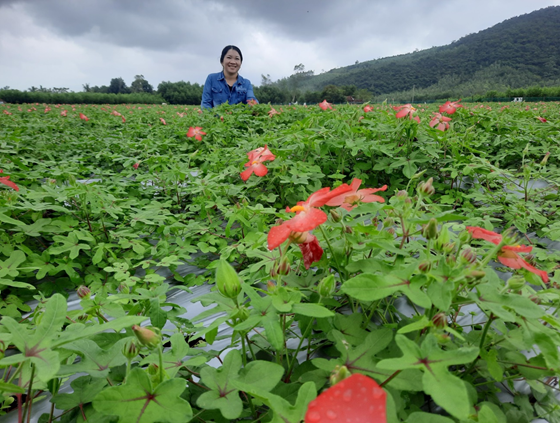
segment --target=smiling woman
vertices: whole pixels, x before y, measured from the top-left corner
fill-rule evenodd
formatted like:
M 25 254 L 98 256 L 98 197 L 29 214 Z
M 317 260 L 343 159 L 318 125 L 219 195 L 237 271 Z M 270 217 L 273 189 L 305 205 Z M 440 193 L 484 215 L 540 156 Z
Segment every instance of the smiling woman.
M 223 68 L 222 72 L 209 74 L 205 83 L 202 98 L 201 107 L 207 109 L 212 108 L 226 102 L 230 104 L 246 103 L 251 100 L 257 101 L 254 95 L 251 82 L 238 74 L 243 60 L 243 56 L 239 48 L 232 45 L 227 45 L 222 51 L 220 59 Z

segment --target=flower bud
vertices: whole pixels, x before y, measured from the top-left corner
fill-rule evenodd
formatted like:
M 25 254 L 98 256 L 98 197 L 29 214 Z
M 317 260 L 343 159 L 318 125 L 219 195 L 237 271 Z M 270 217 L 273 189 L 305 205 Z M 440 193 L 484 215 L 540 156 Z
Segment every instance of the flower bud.
M 160 329 L 152 327 L 148 328 L 142 327 L 138 325 L 133 325 L 132 328 L 139 342 L 143 345 L 149 348 L 153 348 L 157 346 L 161 341 L 162 337 Z
M 540 297 L 534 294 L 532 295 L 530 295 L 529 298 L 532 302 L 538 305 L 542 304 L 541 303 L 541 301 Z
M 270 294 L 274 294 L 276 292 L 277 288 L 276 284 L 271 280 L 270 279 L 267 283 L 267 290 Z
M 281 259 L 275 261 L 270 272 L 270 276 L 274 278 L 278 276 L 279 275 L 286 275 L 290 273 L 291 267 L 286 257 L 282 257 Z
M 241 306 L 237 308 L 237 312 L 234 316 L 233 314 L 233 318 L 239 319 L 240 321 L 244 321 L 248 318 L 250 313 L 247 307 L 243 306 Z
M 461 244 L 466 244 L 470 242 L 471 238 L 471 236 L 469 232 L 468 231 L 464 231 L 459 234 L 459 240 Z
M 477 253 L 470 248 L 468 247 L 461 251 L 460 256 L 464 261 L 471 264 L 475 263 L 477 259 Z
M 122 294 L 128 294 L 130 293 L 130 289 L 128 285 L 126 283 L 122 283 L 117 287 L 117 291 Z
M 399 198 L 404 199 L 408 198 L 408 192 L 404 190 L 401 190 L 396 193 L 396 197 Z
M 437 328 L 441 329 L 447 326 L 447 318 L 445 314 L 446 313 L 437 313 L 437 314 L 433 316 L 432 321 L 433 325 Z
M 387 217 L 383 222 L 383 226 L 384 228 L 391 227 L 396 223 L 392 217 Z
M 80 285 L 77 290 L 77 294 L 80 299 L 89 299 L 91 295 L 91 291 L 90 290 L 87 286 L 83 285 Z
M 487 274 L 483 271 L 478 270 L 474 270 L 465 276 L 467 277 L 465 278 L 477 280 L 483 278 Z
M 436 242 L 437 242 L 438 245 L 440 249 L 441 248 L 446 244 L 450 242 L 450 235 L 449 230 L 447 225 L 443 225 L 440 231 Z
M 423 273 L 428 273 L 432 268 L 432 264 L 431 262 L 426 260 L 427 261 L 423 261 L 419 264 L 418 269 Z
M 241 283 L 239 277 L 234 269 L 228 262 L 224 260 L 220 260 L 216 269 L 216 284 L 219 292 L 224 296 L 228 298 L 236 298 L 241 291 Z
M 329 378 L 330 385 L 332 386 L 341 381 L 351 376 L 351 374 L 347 367 L 345 366 L 336 365 L 331 374 Z
M 342 216 L 341 216 L 340 212 L 339 212 L 335 209 L 331 209 L 329 213 L 330 213 L 331 217 L 333 220 L 333 221 L 337 223 L 341 221 L 342 220 Z
M 154 376 L 158 375 L 159 370 L 159 366 L 158 365 L 154 363 L 150 363 L 148 366 L 147 371 L 149 375 Z
M 514 291 L 522 289 L 525 285 L 526 282 L 524 277 L 523 277 L 519 275 L 514 275 L 508 279 L 506 287 L 511 290 L 515 290 Z
M 306 242 L 309 234 L 309 232 L 305 231 L 307 232 L 291 232 L 289 236 L 289 238 L 293 243 L 298 244 L 302 244 Z
M 446 263 L 450 265 L 450 266 L 454 266 L 456 263 L 456 259 L 455 255 L 452 254 L 446 257 Z
M 443 345 L 448 343 L 451 339 L 448 333 L 436 333 L 435 336 L 439 344 Z
M 432 184 L 433 184 L 433 178 L 429 178 L 429 180 L 425 182 L 420 182 L 422 183 L 418 184 L 417 191 L 418 192 L 420 196 L 430 196 L 434 194 L 435 193 L 435 189 Z
M 433 218 L 428 222 L 428 224 L 424 226 L 423 231 L 423 235 L 426 239 L 430 240 L 435 239 L 438 235 L 438 229 L 437 220 Z
M 392 228 L 388 228 L 386 229 L 389 234 L 394 235 L 396 234 L 394 233 L 396 233 L 394 228 L 390 227 Z
M 505 245 L 516 245 L 518 242 L 518 238 L 516 233 L 515 232 L 515 228 L 511 227 L 507 229 L 502 233 L 503 240 Z
M 455 247 L 455 243 L 446 243 L 446 244 L 442 246 L 442 251 L 447 254 L 451 253 L 454 249 Z
M 351 227 L 347 226 L 345 226 L 344 229 L 345 233 L 351 234 L 353 233 L 353 229 Z
M 132 339 L 131 339 L 127 341 L 123 347 L 122 352 L 125 357 L 129 360 L 131 360 L 137 356 L 139 352 L 139 350 L 138 346 L 134 340 Z
M 540 163 L 540 166 L 545 166 L 547 163 L 549 157 L 551 153 L 549 152 L 547 152 L 544 157 Z
M 321 280 L 318 285 L 318 292 L 320 296 L 326 298 L 330 298 L 334 292 L 335 290 L 336 284 L 335 280 L 334 275 L 330 274 L 330 275 Z

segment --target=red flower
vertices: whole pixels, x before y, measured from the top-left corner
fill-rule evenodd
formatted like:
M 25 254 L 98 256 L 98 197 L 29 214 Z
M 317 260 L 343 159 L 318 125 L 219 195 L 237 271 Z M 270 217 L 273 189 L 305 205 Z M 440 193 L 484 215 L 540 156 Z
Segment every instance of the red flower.
M 162 118 L 159 118 L 162 124 L 165 125 L 166 125 L 166 121 Z
M 135 169 L 139 169 L 138 168 L 140 164 L 140 162 L 137 162 L 133 164 L 133 168 Z
M 113 110 L 111 114 L 115 116 L 122 116 L 118 111 L 114 110 Z
M 66 117 L 67 117 L 67 110 L 62 110 L 60 114 L 61 116 Z
M 281 113 L 276 110 L 271 106 L 271 110 L 268 113 L 269 117 L 271 117 L 276 114 L 280 114 Z
M 8 112 L 10 111 L 4 110 L 3 109 L 3 113 L 7 115 L 12 115 L 12 113 Z
M 87 121 L 89 121 L 89 118 L 87 116 L 80 112 L 79 115 L 80 119 Z
M 321 109 L 323 110 L 332 109 L 332 104 L 327 102 L 326 99 L 324 101 L 318 104 Z
M 430 127 L 437 127 L 435 128 L 441 131 L 444 131 L 449 128 L 450 124 L 447 122 L 451 121 L 451 118 L 444 116 L 440 113 L 434 113 L 434 115 L 430 123 L 429 124 Z
M 415 108 L 410 104 L 404 104 L 406 105 L 398 106 L 394 106 L 393 108 L 396 112 L 397 110 L 396 118 L 402 118 L 408 115 L 411 120 L 413 119 L 420 123 L 420 118 L 417 116 L 413 116 L 417 109 Z
M 202 135 L 206 135 L 206 133 L 202 131 L 202 128 L 200 127 L 190 127 L 186 135 L 188 137 L 194 137 L 196 140 L 201 141 L 202 139 Z
M 305 269 L 308 269 L 312 263 L 320 260 L 323 254 L 323 250 L 320 245 L 316 237 L 307 231 L 307 236 L 305 242 L 298 244 L 303 256 Z
M 4 177 L 0 177 L 0 184 L 3 184 L 14 189 L 14 190 L 19 191 L 19 187 L 13 182 L 9 180 L 10 178 L 10 176 L 6 176 Z M 0 169 L 0 173 L 3 173 L 3 170 Z
M 304 419 L 306 423 L 339 422 L 345 421 L 375 423 L 386 423 L 386 393 L 373 379 L 358 373 L 356 373 L 334 385 L 320 394 L 317 398 L 310 402 Z
M 380 188 L 369 188 L 358 190 L 359 187 L 362 181 L 360 179 L 354 178 L 350 186 L 351 191 L 339 195 L 330 199 L 326 204 L 328 206 L 340 206 L 349 211 L 351 210 L 361 203 L 378 202 L 385 202 L 384 198 L 373 193 L 387 190 L 387 184 Z
M 460 98 L 460 100 L 453 102 L 448 101 L 443 105 L 439 107 L 439 112 L 442 113 L 444 112 L 449 114 L 453 114 L 456 112 L 457 108 L 464 107 L 458 103 L 462 100 Z
M 372 106 L 370 105 L 366 105 L 363 110 L 367 113 L 372 111 L 374 110 Z
M 536 117 L 536 119 L 537 119 L 543 123 L 545 123 L 548 121 L 544 118 L 540 117 Z
M 244 166 L 249 168 L 240 174 L 242 180 L 247 181 L 251 174 L 255 173 L 256 176 L 263 177 L 268 173 L 268 169 L 261 162 L 268 161 L 273 161 L 276 157 L 270 151 L 265 144 L 265 147 L 261 147 L 251 151 L 252 152 L 247 153 L 249 160 Z
M 549 280 L 547 272 L 537 269 L 525 261 L 522 257 L 517 254 L 519 252 L 531 252 L 533 247 L 516 244 L 517 245 L 504 245 L 498 253 L 498 260 L 504 265 L 514 269 L 518 269 L 523 268 L 541 277 L 541 278 L 546 284 Z M 502 235 L 496 233 L 479 227 L 471 227 L 467 226 L 466 228 L 472 236 L 473 238 L 486 240 L 498 246 L 502 241 Z
M 251 106 L 253 106 L 259 103 L 254 99 L 249 99 L 248 101 L 247 99 L 247 104 Z
M 121 116 L 123 124 L 125 121 L 126 123 L 126 120 L 124 116 Z
M 352 188 L 346 184 L 344 184 L 331 191 L 329 187 L 323 188 L 310 195 L 305 202 L 300 202 L 295 206 L 291 208 L 287 207 L 286 212 L 296 212 L 296 216 L 280 225 L 271 228 L 268 235 L 268 249 L 271 250 L 279 246 L 290 237 L 291 232 L 307 232 L 327 221 L 327 215 L 316 207 L 323 206 L 332 198 L 342 194 L 351 190 Z

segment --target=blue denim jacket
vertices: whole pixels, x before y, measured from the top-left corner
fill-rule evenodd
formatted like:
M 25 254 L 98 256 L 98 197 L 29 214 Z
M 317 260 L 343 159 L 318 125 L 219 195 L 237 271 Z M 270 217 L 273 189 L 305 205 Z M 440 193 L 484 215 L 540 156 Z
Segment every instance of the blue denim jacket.
M 233 89 L 230 93 L 223 71 L 222 72 L 210 74 L 208 76 L 204 86 L 202 97 L 201 107 L 203 108 L 209 109 L 224 103 L 227 101 L 231 104 L 245 103 L 251 99 L 257 100 L 254 95 L 250 81 L 238 75 L 237 82 L 233 85 Z

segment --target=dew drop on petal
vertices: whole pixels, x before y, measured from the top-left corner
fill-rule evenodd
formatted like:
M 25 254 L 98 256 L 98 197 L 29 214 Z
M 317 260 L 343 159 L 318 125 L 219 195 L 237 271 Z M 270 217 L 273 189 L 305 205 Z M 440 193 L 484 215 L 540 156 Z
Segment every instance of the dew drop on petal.
M 373 392 L 373 397 L 376 399 L 380 398 L 383 394 L 384 391 L 381 389 L 374 389 Z
M 329 419 L 334 420 L 337 418 L 337 414 L 334 411 L 330 410 L 328 411 L 327 411 L 326 415 Z
M 343 396 L 343 400 L 347 402 L 349 402 L 353 399 L 352 398 L 353 393 L 351 389 L 347 389 L 344 393 Z
M 320 421 L 321 420 L 321 416 L 318 412 L 314 411 L 310 413 L 309 414 L 307 417 L 307 421 L 311 423 L 316 423 Z

